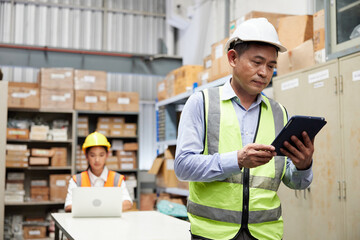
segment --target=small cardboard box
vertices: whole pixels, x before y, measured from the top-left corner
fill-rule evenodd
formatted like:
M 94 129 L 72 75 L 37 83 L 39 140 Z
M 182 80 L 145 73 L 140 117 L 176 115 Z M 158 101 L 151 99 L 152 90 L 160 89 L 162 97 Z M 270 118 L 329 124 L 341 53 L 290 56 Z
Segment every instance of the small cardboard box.
M 110 111 L 131 112 L 138 112 L 139 110 L 139 94 L 136 92 L 108 92 L 108 110 Z
M 67 189 L 69 181 L 71 177 L 71 175 L 69 174 L 51 174 L 49 178 L 50 178 L 50 200 L 53 201 L 64 201 L 66 197 L 67 193 Z
M 166 188 L 168 187 L 172 187 L 188 189 L 188 185 L 187 183 L 183 183 L 178 180 L 175 173 L 174 168 L 175 150 L 176 150 L 175 146 L 170 146 L 169 148 L 165 150 L 164 154 L 159 155 L 154 161 L 152 166 L 148 173 L 157 175 L 156 176 L 156 182 L 157 186 Z
M 14 167 L 25 168 L 29 166 L 27 161 L 6 161 L 6 167 Z
M 8 108 L 25 108 L 36 109 L 40 108 L 40 97 L 39 84 L 35 83 L 15 82 L 9 82 L 8 85 Z
M 41 68 L 39 73 L 38 75 L 38 79 L 40 83 L 41 88 L 52 89 L 68 89 L 72 90 L 74 86 L 74 79 L 73 81 L 74 76 L 73 69 L 69 68 Z
M 29 165 L 42 165 L 46 166 L 49 165 L 50 161 L 48 157 L 29 157 Z
M 315 65 L 313 46 L 313 41 L 314 40 L 310 39 L 305 42 L 294 49 L 286 52 L 284 53 L 279 53 L 279 56 L 277 62 L 277 75 L 279 76 L 297 70 L 309 67 Z
M 107 109 L 107 92 L 103 91 L 97 91 L 91 90 L 93 91 L 80 90 L 76 90 L 75 93 L 75 109 L 78 110 L 93 110 L 106 111 Z
M 168 98 L 167 93 L 168 93 L 167 88 L 167 83 L 166 79 L 163 80 L 158 82 L 157 85 L 157 95 L 158 101 L 160 101 L 164 100 Z
M 202 85 L 198 78 L 198 76 L 199 72 L 203 71 L 203 66 L 201 65 L 184 65 L 176 70 L 175 75 L 174 87 L 174 91 L 175 95 L 177 95 L 190 90 L 193 89 L 195 83 L 198 86 Z
M 53 155 L 51 159 L 51 166 L 67 166 L 67 148 L 63 147 L 55 147 L 51 149 L 53 151 Z
M 31 156 L 36 157 L 51 157 L 55 154 L 54 153 L 51 149 L 46 149 L 32 148 L 31 151 Z
M 103 71 L 81 70 L 75 70 L 74 73 L 74 89 L 77 90 L 90 90 L 103 91 L 107 91 L 107 73 Z
M 21 129 L 11 128 L 7 128 L 7 139 L 20 139 L 25 140 L 29 139 L 29 129 Z
M 210 72 L 210 76 L 209 81 L 213 81 L 221 78 L 231 74 L 231 67 L 230 67 L 225 49 L 225 45 L 228 40 L 228 38 L 226 38 L 212 45 L 211 48 L 212 49 L 211 54 L 212 64 Z
M 73 109 L 74 101 L 74 94 L 72 89 L 51 89 L 41 88 L 41 93 L 40 97 L 41 101 L 40 106 L 41 109 L 56 109 L 71 110 Z
M 124 143 L 124 148 L 123 146 L 124 151 L 137 151 L 138 149 L 138 143 L 136 142 L 127 142 L 129 143 Z
M 24 239 L 39 239 L 46 238 L 46 226 L 23 226 L 23 235 Z
M 123 134 L 123 136 L 130 137 L 135 137 L 137 132 L 137 124 L 135 123 L 125 123 L 124 126 L 124 128 L 122 132 Z
M 280 42 L 288 49 L 286 50 L 291 50 L 302 44 L 304 42 L 308 40 L 313 38 L 313 15 L 299 15 L 297 16 L 293 16 L 281 18 L 279 20 L 279 24 L 278 33 Z

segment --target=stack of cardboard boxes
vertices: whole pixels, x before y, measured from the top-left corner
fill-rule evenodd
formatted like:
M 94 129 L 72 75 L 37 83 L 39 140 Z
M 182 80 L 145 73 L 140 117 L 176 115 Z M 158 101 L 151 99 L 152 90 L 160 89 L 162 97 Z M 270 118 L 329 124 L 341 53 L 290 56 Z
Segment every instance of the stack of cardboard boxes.
M 53 110 L 85 110 L 112 111 L 139 112 L 139 97 L 138 93 L 128 92 L 107 92 L 107 73 L 103 71 L 81 70 L 76 70 L 69 68 L 41 68 L 38 77 L 38 83 L 23 83 L 9 82 L 8 99 L 8 108 L 23 108 Z
M 7 175 L 5 191 L 5 195 L 4 198 L 5 202 L 23 202 L 25 193 L 24 189 L 25 175 L 23 172 L 11 172 L 7 174 Z
M 53 201 L 65 201 L 67 193 L 69 180 L 70 180 L 71 176 L 70 174 L 52 174 L 49 176 L 50 190 L 50 200 Z
M 35 180 L 31 180 L 30 185 L 30 197 L 32 201 L 49 201 L 49 195 L 50 189 L 48 185 L 48 180 L 46 179 L 37 179 Z
M 67 68 L 41 68 L 38 76 L 38 80 L 40 84 L 40 109 L 60 109 L 69 110 L 73 109 L 73 101 L 74 97 L 73 90 L 73 69 Z
M 7 144 L 6 147 L 6 167 L 10 167 L 9 168 L 13 167 L 20 168 L 24 168 L 28 167 L 28 157 L 30 156 L 30 152 L 27 148 L 27 145 L 21 144 Z

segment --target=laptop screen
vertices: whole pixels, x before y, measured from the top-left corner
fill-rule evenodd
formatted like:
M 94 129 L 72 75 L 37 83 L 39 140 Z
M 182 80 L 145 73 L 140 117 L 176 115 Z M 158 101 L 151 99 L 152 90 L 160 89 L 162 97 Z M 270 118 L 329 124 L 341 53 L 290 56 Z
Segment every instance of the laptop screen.
M 122 192 L 121 188 L 117 187 L 78 187 L 73 189 L 72 198 L 72 216 L 75 217 L 121 217 L 122 209 Z

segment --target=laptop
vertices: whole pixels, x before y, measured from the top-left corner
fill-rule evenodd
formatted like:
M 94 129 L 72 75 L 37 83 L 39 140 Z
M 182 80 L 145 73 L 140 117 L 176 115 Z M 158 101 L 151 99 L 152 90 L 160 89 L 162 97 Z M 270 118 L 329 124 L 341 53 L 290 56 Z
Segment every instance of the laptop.
M 122 193 L 121 188 L 117 187 L 78 187 L 73 189 L 72 196 L 72 217 L 121 217 L 122 213 Z

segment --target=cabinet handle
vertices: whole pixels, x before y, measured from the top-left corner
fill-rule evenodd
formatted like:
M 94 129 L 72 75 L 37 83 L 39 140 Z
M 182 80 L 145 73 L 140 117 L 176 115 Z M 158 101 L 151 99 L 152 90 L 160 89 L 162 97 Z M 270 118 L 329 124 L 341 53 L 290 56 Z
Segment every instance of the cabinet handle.
M 346 200 L 346 181 L 343 181 L 343 199 Z
M 336 76 L 334 77 L 335 83 L 335 91 L 334 92 L 336 96 L 338 92 L 337 91 L 337 77 Z
M 338 181 L 338 199 L 341 200 L 341 183 L 342 182 Z
M 339 83 L 340 87 L 339 85 L 339 92 L 342 93 L 343 93 L 343 77 L 341 74 L 339 77 L 340 82 Z

